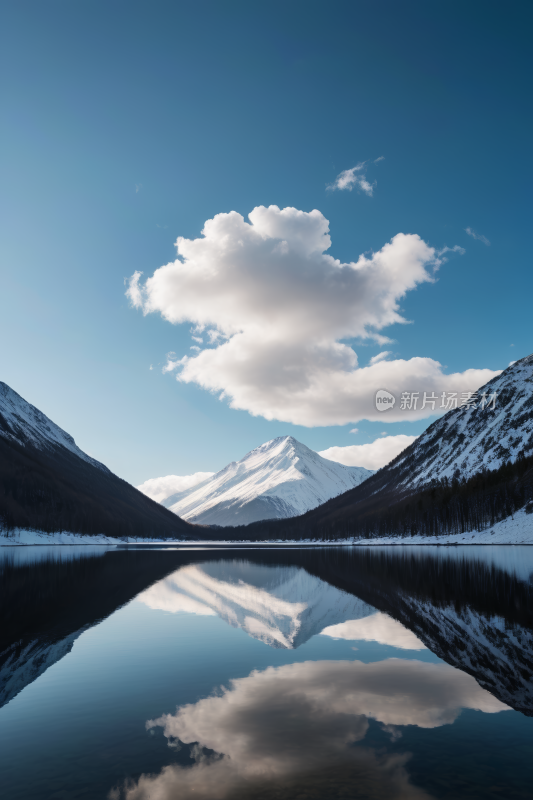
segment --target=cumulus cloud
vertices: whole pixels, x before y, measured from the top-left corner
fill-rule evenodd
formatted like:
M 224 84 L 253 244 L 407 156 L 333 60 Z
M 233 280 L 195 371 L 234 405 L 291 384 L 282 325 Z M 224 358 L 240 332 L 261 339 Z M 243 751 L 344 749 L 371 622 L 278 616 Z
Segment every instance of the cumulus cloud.
M 329 191 L 338 190 L 346 190 L 351 191 L 355 188 L 359 188 L 368 195 L 372 196 L 375 183 L 371 184 L 367 179 L 364 173 L 366 166 L 366 162 L 362 162 L 352 168 L 342 171 L 337 177 L 334 182 L 327 187 Z M 375 163 L 381 159 L 378 159 Z
M 364 797 L 386 797 L 392 800 L 427 800 L 429 795 L 411 784 L 405 767 L 409 754 L 376 752 L 360 744 L 365 739 L 371 717 L 381 723 L 387 731 L 399 735 L 398 726 L 413 725 L 429 729 L 453 723 L 464 706 L 495 714 L 508 708 L 480 687 L 473 678 L 447 665 L 395 659 L 370 664 L 344 661 L 304 662 L 253 672 L 247 677 L 234 680 L 217 694 L 147 722 L 147 729 L 161 727 L 170 744 L 192 745 L 193 767 L 170 765 L 157 776 L 143 775 L 137 783 L 126 787 L 127 800 L 143 800 L 149 797 L 165 800 L 176 797 L 221 800 L 232 797 L 252 797 L 261 787 L 261 796 L 283 786 L 283 796 L 297 797 L 307 786 L 325 796 L 334 790 L 340 796 L 358 786 Z
M 187 476 L 181 476 L 171 475 L 147 480 L 136 488 L 143 493 L 158 503 L 162 503 L 170 497 L 178 493 L 183 493 L 196 486 L 216 474 L 212 472 L 198 472 Z
M 356 434 L 360 431 L 359 430 L 358 428 L 354 428 L 350 430 L 350 433 L 352 434 Z
M 381 361 L 359 369 L 356 353 L 345 340 L 358 337 L 385 343 L 388 339 L 380 331 L 396 323 L 405 323 L 398 305 L 407 292 L 434 279 L 434 271 L 444 259 L 416 234 L 398 234 L 377 252 L 344 264 L 326 253 L 331 244 L 328 221 L 317 209 L 307 213 L 293 208 L 259 207 L 250 212 L 248 223 L 237 211 L 218 215 L 205 223 L 202 238 L 177 240 L 178 259 L 160 268 L 143 283 L 139 271 L 132 276 L 127 293 L 132 304 L 146 313 L 158 313 L 172 324 L 191 322 L 206 334 L 207 343 L 201 353 L 170 357 L 164 371 L 176 371 L 179 381 L 194 383 L 229 400 L 230 406 L 260 416 L 306 426 L 344 424 L 365 418 L 390 422 L 431 416 L 430 407 L 401 411 L 398 403 L 384 415 L 375 408 L 374 393 L 383 388 L 395 394 L 404 391 L 475 391 L 497 372 L 475 369 L 445 376 L 439 363 L 429 358 Z
M 487 237 L 474 231 L 471 227 L 468 227 L 464 230 L 467 234 L 476 240 L 483 242 L 485 245 L 490 246 L 491 244 Z
M 326 627 L 320 634 L 333 638 L 354 641 L 373 641 L 402 649 L 415 650 L 423 650 L 428 648 L 408 629 L 400 623 L 383 613 L 378 612 L 365 618 L 349 621 Z
M 335 446 L 319 452 L 322 457 L 349 466 L 359 466 L 374 470 L 379 469 L 387 464 L 403 451 L 407 447 L 415 441 L 417 436 L 402 435 L 386 436 L 371 443 L 362 445 L 352 445 L 343 447 Z

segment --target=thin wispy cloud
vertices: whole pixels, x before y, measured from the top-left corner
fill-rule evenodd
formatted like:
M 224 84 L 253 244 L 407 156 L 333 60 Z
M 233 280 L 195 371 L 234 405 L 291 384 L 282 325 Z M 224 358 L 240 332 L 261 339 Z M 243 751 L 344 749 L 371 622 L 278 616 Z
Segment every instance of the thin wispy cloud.
M 392 352 L 390 351 L 383 351 L 371 358 L 369 364 L 373 365 L 382 361 L 392 354 Z
M 354 428 L 349 432 L 352 434 L 356 434 L 360 431 L 359 430 L 358 428 Z
M 142 188 L 143 185 L 140 182 L 139 184 L 135 184 L 135 193 L 139 193 Z
M 383 156 L 381 156 L 376 159 L 375 159 L 373 163 L 376 164 L 380 162 L 386 158 Z
M 351 191 L 355 188 L 358 188 L 369 196 L 372 196 L 374 187 L 376 182 L 372 184 L 367 180 L 365 172 L 367 162 L 362 162 L 349 169 L 342 171 L 337 177 L 333 183 L 327 186 L 328 191 L 341 190 L 346 190 Z
M 467 234 L 476 240 L 480 241 L 489 247 L 491 244 L 487 237 L 474 231 L 471 227 L 468 227 L 464 230 Z
M 463 256 L 466 252 L 464 248 L 458 245 L 454 245 L 456 246 L 450 247 L 445 246 L 441 250 L 437 251 L 437 255 L 440 257 L 449 252 L 452 253 L 457 253 Z M 447 259 L 443 259 L 444 262 Z

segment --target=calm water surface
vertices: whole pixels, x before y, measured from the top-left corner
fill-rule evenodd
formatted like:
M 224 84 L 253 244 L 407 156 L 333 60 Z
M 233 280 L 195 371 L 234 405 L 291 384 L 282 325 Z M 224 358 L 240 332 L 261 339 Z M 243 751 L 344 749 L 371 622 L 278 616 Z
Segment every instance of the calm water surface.
M 44 547 L 0 549 L 0 793 L 10 800 L 105 798 L 112 800 L 214 800 L 320 798 L 428 799 L 433 798 L 532 798 L 533 767 L 533 548 L 355 548 L 231 550 L 127 549 Z

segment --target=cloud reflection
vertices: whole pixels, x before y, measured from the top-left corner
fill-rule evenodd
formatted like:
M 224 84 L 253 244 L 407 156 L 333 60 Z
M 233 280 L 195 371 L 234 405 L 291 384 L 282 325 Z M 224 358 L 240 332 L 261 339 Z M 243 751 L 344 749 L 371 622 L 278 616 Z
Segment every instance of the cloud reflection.
M 333 638 L 354 641 L 373 641 L 398 648 L 418 651 L 427 649 L 425 645 L 408 629 L 402 624 L 385 614 L 378 612 L 362 619 L 351 620 L 324 628 L 321 634 Z
M 341 661 L 304 662 L 253 672 L 248 677 L 233 680 L 221 693 L 178 708 L 175 714 L 168 714 L 147 723 L 147 729 L 161 727 L 170 742 L 177 740 L 192 746 L 193 766 L 185 767 L 174 764 L 164 768 L 159 775 L 142 775 L 138 782 L 110 793 L 112 800 L 123 796 L 130 800 L 161 800 L 198 798 L 202 800 L 224 800 L 228 798 L 291 798 L 302 792 L 311 797 L 345 797 L 347 788 L 357 786 L 357 797 L 396 800 L 427 800 L 429 794 L 411 784 L 405 766 L 410 754 L 377 752 L 357 744 L 366 738 L 370 718 L 379 722 L 394 740 L 401 735 L 398 726 L 415 725 L 426 729 L 453 723 L 463 707 L 494 713 L 508 709 L 478 685 L 473 678 L 447 665 L 393 659 L 372 664 Z

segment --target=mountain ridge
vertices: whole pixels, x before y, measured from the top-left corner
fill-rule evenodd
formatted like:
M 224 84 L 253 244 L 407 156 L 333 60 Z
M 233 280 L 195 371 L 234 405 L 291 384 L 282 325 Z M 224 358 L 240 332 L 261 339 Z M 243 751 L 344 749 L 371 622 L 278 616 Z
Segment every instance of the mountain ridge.
M 62 446 L 83 460 L 106 472 L 111 472 L 106 466 L 84 452 L 77 446 L 73 437 L 61 428 L 36 407 L 31 404 L 5 383 L 0 380 L 0 435 L 9 440 L 23 446 L 29 445 L 41 450 L 51 449 L 56 446 Z
M 241 525 L 264 519 L 281 519 L 296 516 L 357 485 L 372 475 L 372 471 L 359 467 L 350 467 L 328 460 L 290 436 L 282 436 L 268 441 L 249 452 L 239 461 L 230 463 L 217 473 L 184 493 L 179 498 L 172 496 L 163 501 L 164 505 L 183 518 L 191 522 L 218 526 Z
M 533 471 L 529 463 L 533 455 L 533 354 L 512 364 L 478 391 L 478 399 L 496 393 L 496 405 L 479 402 L 476 408 L 459 408 L 451 410 L 431 424 L 422 435 L 389 463 L 362 483 L 303 515 L 269 525 L 256 523 L 245 532 L 253 538 L 302 538 L 370 535 L 371 530 L 377 531 L 386 516 L 386 528 L 396 524 L 400 535 L 407 533 L 405 520 L 411 532 L 423 516 L 431 513 L 433 487 L 441 493 L 444 505 L 451 499 L 454 505 L 453 527 L 464 527 L 462 481 L 472 482 L 467 491 L 477 492 L 479 497 L 473 497 L 473 503 L 484 502 L 487 516 L 487 502 L 498 505 L 494 519 L 499 521 L 527 503 L 533 491 Z M 443 522 L 442 533 L 446 533 L 446 514 L 434 514 L 430 525 L 438 527 Z M 409 506 L 410 498 L 430 509 L 418 515 Z M 518 468 L 507 470 L 508 461 Z M 475 508 L 471 507 L 471 517 L 476 518 Z M 494 486 L 494 479 L 499 480 L 499 486 Z
M 5 383 L 0 383 L 0 530 L 10 532 L 17 528 L 38 530 L 47 533 L 66 531 L 90 535 L 104 534 L 115 537 L 141 536 L 167 538 L 180 537 L 194 538 L 198 534 L 193 527 L 155 502 L 115 475 L 105 466 L 78 448 L 73 438 L 34 406 L 19 395 Z

